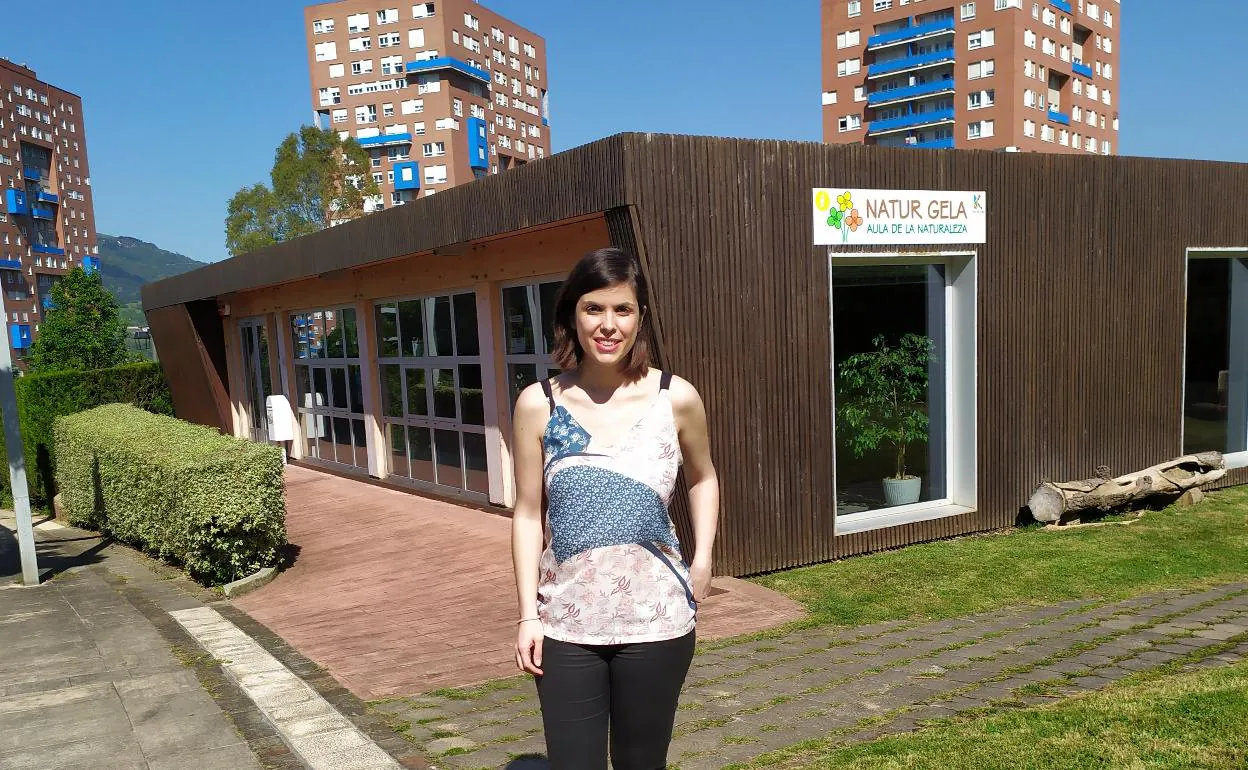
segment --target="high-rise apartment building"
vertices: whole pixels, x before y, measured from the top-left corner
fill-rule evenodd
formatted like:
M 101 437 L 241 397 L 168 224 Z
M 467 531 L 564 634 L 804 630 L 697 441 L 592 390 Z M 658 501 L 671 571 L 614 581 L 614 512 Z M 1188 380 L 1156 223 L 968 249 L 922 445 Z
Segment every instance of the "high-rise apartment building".
M 373 174 L 383 194 L 366 203 L 366 211 L 378 210 L 542 158 L 550 153 L 545 41 L 472 0 L 447 0 L 388 6 L 385 0 L 341 0 L 306 7 L 305 18 L 313 104 L 318 124 L 355 138 L 371 154 Z
M 825 142 L 932 148 L 1008 149 L 1023 151 L 1114 154 L 1118 151 L 1119 0 L 980 0 L 952 3 L 947 0 L 822 0 L 823 48 L 823 132 Z
M 0 58 L 0 230 L 0 271 L 10 344 L 19 366 L 37 333 L 44 310 L 51 304 L 51 289 L 71 268 L 78 264 L 88 271 L 98 270 L 99 262 L 81 97 L 39 80 L 33 69 Z

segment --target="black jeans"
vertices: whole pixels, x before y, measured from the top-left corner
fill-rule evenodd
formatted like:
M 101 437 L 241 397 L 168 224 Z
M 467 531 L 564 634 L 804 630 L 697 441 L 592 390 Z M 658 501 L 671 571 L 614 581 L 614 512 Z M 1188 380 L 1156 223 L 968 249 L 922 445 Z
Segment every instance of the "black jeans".
M 573 644 L 548 638 L 543 641 L 542 676 L 537 678 L 537 688 L 542 709 L 548 756 L 552 770 L 604 770 L 607 766 L 608 736 L 610 732 L 610 757 L 614 770 L 664 770 L 679 695 L 692 659 L 695 643 L 695 631 L 673 640 L 606 646 Z

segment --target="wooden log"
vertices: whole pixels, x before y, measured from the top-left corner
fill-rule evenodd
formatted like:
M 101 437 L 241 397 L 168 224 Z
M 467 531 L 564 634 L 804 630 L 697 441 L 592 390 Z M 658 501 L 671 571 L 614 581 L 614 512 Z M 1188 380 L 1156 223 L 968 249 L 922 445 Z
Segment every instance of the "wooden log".
M 1048 523 L 1059 522 L 1065 515 L 1084 510 L 1110 511 L 1130 505 L 1152 496 L 1178 497 L 1189 490 L 1195 489 L 1219 479 L 1226 474 L 1224 457 L 1216 451 L 1182 456 L 1137 472 L 1114 478 L 1100 478 L 1062 482 L 1042 482 L 1032 494 L 1028 506 L 1035 520 Z

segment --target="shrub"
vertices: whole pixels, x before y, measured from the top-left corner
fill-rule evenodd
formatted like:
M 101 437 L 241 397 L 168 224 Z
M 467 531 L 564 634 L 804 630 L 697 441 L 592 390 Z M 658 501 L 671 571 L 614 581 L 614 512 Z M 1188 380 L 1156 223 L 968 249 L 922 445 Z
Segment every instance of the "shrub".
M 123 404 L 111 404 L 55 420 L 56 478 L 65 512 L 72 524 L 94 528 L 182 565 L 196 579 L 207 584 L 226 583 L 276 563 L 279 549 L 286 543 L 282 461 L 279 448 L 221 435 L 217 431 Z
M 56 418 L 104 404 L 120 402 L 130 403 L 152 412 L 173 415 L 173 408 L 170 393 L 161 366 L 152 362 L 103 369 L 66 371 L 25 375 L 15 381 L 30 494 L 34 505 L 47 505 L 55 493 L 54 482 L 53 422 Z M 11 499 L 10 479 L 8 473 L 2 473 L 0 497 Z M 4 452 L 4 436 L 0 432 L 0 453 Z

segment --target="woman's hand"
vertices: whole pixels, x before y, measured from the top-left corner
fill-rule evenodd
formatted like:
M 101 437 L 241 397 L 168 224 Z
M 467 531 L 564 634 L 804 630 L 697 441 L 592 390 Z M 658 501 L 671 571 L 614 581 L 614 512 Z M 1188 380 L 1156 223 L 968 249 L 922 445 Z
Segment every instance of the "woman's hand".
M 519 624 L 516 645 L 516 662 L 521 671 L 541 677 L 542 650 L 544 638 L 543 626 L 539 619 L 525 620 Z
M 700 604 L 708 595 L 711 585 L 712 571 L 710 563 L 695 559 L 689 568 L 690 574 L 691 588 L 695 602 Z

